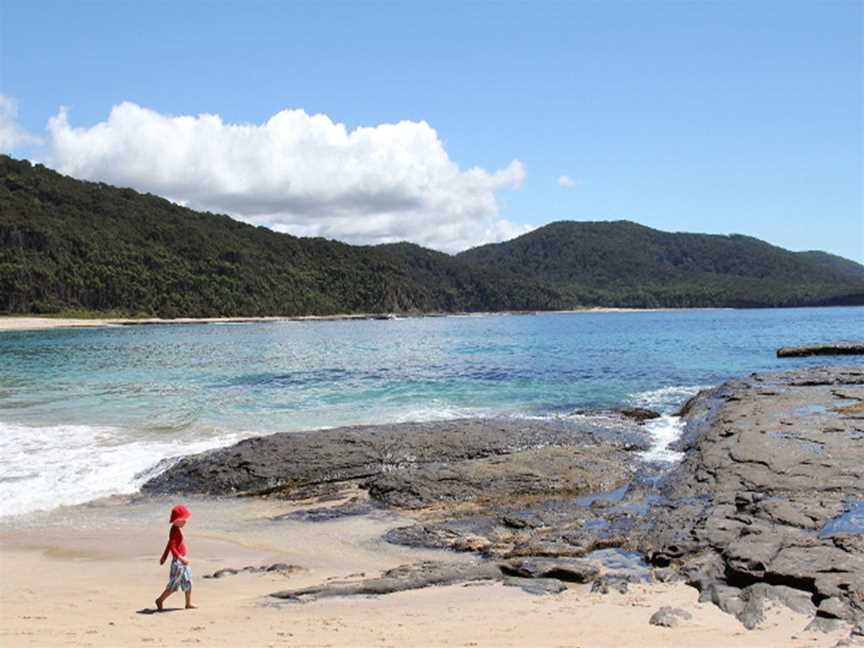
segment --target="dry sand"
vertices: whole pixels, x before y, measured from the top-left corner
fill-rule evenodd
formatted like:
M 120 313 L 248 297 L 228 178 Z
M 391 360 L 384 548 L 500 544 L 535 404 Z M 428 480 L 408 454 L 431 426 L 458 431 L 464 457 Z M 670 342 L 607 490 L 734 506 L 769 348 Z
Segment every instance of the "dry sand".
M 5 331 L 39 330 L 69 328 L 88 328 L 137 325 L 167 324 L 174 325 L 223 323 L 227 324 L 308 320 L 355 319 L 362 319 L 367 316 L 344 315 L 331 317 L 327 316 L 312 316 L 296 318 L 268 317 L 181 318 L 171 319 L 150 318 L 140 319 L 108 318 L 81 318 L 0 316 L 0 332 Z
M 833 646 L 842 636 L 802 632 L 808 620 L 785 609 L 773 609 L 764 630 L 746 631 L 735 619 L 709 604 L 698 604 L 695 590 L 681 584 L 633 586 L 629 594 L 592 595 L 586 586 L 575 587 L 559 595 L 538 597 L 498 584 L 440 587 L 373 598 L 325 600 L 300 604 L 267 599 L 268 593 L 362 572 L 373 576 L 383 569 L 425 558 L 469 559 L 463 556 L 398 548 L 378 541 L 382 530 L 406 521 L 385 513 L 320 523 L 273 521 L 269 518 L 291 508 L 283 503 L 255 501 L 189 502 L 194 514 L 185 532 L 194 574 L 194 599 L 200 609 L 152 614 L 152 601 L 165 584 L 168 568 L 157 565 L 168 528 L 165 520 L 171 502 L 115 502 L 106 505 L 78 507 L 0 527 L 0 646 L 352 646 L 495 646 L 610 648 L 633 646 L 644 648 Z M 200 577 L 222 567 L 266 564 L 285 561 L 307 569 L 289 576 L 245 574 L 210 580 Z M 663 604 L 691 611 L 693 619 L 672 630 L 650 626 L 647 619 Z M 182 607 L 182 594 L 176 594 L 166 602 L 169 609 Z

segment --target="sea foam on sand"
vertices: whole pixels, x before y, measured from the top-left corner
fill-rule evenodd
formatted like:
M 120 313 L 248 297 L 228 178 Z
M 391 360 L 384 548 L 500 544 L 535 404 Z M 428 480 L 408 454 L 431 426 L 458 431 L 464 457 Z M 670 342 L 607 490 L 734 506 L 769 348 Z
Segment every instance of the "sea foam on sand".
M 228 434 L 206 439 L 190 440 L 182 438 L 152 438 L 130 439 L 131 431 L 104 426 L 60 425 L 37 427 L 0 422 L 0 517 L 10 516 L 82 503 L 105 496 L 136 492 L 152 468 L 163 460 L 202 451 L 234 442 L 245 435 Z

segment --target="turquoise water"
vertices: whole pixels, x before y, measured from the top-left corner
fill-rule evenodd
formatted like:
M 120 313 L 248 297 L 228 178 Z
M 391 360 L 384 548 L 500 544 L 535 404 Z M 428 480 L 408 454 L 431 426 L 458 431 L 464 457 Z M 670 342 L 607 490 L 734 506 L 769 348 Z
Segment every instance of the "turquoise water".
M 225 325 L 149 326 L 0 333 L 0 515 L 83 501 L 102 495 L 134 490 L 148 471 L 162 459 L 225 444 L 249 435 L 341 425 L 486 415 L 564 416 L 578 409 L 640 403 L 668 411 L 698 389 L 750 371 L 823 363 L 831 359 L 775 359 L 775 349 L 782 345 L 864 338 L 864 308 L 813 309 L 544 314 L 531 316 L 499 315 L 371 321 L 289 322 Z

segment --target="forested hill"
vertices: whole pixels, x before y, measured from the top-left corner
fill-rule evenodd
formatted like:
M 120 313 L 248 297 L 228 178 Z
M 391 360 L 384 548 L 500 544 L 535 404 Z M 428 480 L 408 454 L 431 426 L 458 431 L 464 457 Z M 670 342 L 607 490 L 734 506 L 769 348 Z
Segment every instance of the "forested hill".
M 458 258 L 503 272 L 540 281 L 562 292 L 565 300 L 606 305 L 635 306 L 779 306 L 845 304 L 864 304 L 864 266 L 843 258 L 822 252 L 791 252 L 751 237 L 663 232 L 628 221 L 606 222 L 574 222 L 562 221 L 549 224 L 510 241 L 478 247 L 459 254 Z
M 241 223 L 226 216 L 195 212 L 154 196 L 66 177 L 43 167 L 0 155 L 0 313 L 49 313 L 75 311 L 110 311 L 118 315 L 207 316 L 560 309 L 589 305 L 655 306 L 750 306 L 864 303 L 864 267 L 822 252 L 792 253 L 749 238 L 663 233 L 630 223 L 554 223 L 507 243 L 480 247 L 453 257 L 408 243 L 376 246 L 354 246 L 323 239 L 300 238 Z
M 532 281 L 476 267 L 451 256 L 407 244 L 381 247 L 357 246 L 316 238 L 300 238 L 241 223 L 226 216 L 192 211 L 155 196 L 69 178 L 41 166 L 0 155 L 0 311 L 11 313 L 47 313 L 72 310 L 110 311 L 128 315 L 193 316 L 265 315 L 546 309 L 563 307 L 559 294 Z

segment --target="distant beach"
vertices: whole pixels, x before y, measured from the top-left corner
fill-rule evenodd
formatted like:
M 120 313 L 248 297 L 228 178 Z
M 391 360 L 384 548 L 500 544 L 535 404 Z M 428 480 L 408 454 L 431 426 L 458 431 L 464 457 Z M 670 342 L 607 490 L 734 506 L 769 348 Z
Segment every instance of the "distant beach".
M 378 314 L 346 314 L 291 316 L 175 318 L 124 318 L 98 317 L 88 318 L 10 315 L 0 316 L 0 331 L 41 330 L 67 328 L 91 328 L 113 326 L 171 325 L 264 323 L 286 321 L 323 321 L 380 320 L 410 318 L 460 317 L 502 315 L 521 315 L 591 313 L 631 313 L 728 310 L 734 310 L 727 308 L 629 308 L 607 307 L 586 307 L 581 309 L 542 311 L 500 311 L 478 312 L 428 313 L 406 314 L 402 313 Z

